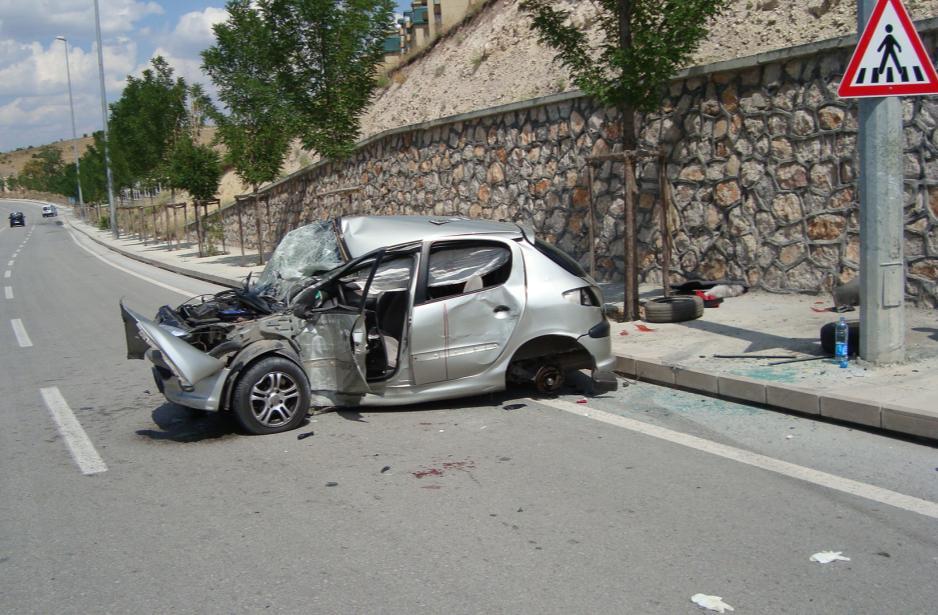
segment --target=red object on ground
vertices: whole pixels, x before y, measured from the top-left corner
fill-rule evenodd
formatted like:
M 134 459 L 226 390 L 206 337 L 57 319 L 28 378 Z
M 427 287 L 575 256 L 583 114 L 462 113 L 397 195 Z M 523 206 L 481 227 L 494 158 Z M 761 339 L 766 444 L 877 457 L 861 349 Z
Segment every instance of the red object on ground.
M 618 334 L 621 336 L 626 336 L 628 335 L 628 331 L 627 330 L 623 330 Z
M 722 302 L 722 298 L 718 298 L 713 295 L 706 292 L 702 290 L 695 290 L 694 293 L 703 301 L 706 308 L 718 308 Z
M 653 332 L 657 329 L 653 329 L 643 324 L 636 324 L 635 326 L 638 331 L 645 332 Z
M 581 398 L 576 401 L 577 404 L 587 404 L 588 402 L 588 400 L 584 398 Z
M 830 309 L 828 308 L 819 308 L 811 306 L 812 311 L 819 313 L 825 313 L 830 311 Z

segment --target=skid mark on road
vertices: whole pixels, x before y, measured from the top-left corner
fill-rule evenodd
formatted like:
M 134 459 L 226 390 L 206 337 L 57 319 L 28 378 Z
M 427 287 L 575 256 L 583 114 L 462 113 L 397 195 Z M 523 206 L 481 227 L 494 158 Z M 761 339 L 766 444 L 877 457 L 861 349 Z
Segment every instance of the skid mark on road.
M 938 503 L 911 496 L 784 461 L 686 434 L 603 411 L 589 408 L 561 400 L 539 399 L 529 399 L 531 403 L 544 405 L 566 412 L 595 420 L 711 454 L 793 478 L 933 518 L 938 519 Z
M 32 347 L 33 345 L 26 331 L 25 327 L 20 319 L 12 319 L 11 323 L 14 333 L 19 344 L 22 348 Z
M 61 393 L 57 387 L 40 388 L 42 397 L 61 435 L 65 441 L 74 460 L 83 474 L 88 475 L 102 473 L 108 470 L 107 466 L 98 453 Z

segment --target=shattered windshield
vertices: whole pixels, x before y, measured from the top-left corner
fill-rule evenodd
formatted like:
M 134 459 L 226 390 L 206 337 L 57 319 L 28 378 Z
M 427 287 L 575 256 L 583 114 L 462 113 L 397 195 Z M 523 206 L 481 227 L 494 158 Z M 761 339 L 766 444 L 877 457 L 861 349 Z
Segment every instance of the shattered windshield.
M 303 226 L 285 235 L 277 247 L 255 285 L 255 289 L 258 293 L 282 297 L 292 284 L 302 279 L 334 269 L 344 263 L 340 253 L 337 238 L 331 221 L 322 221 Z

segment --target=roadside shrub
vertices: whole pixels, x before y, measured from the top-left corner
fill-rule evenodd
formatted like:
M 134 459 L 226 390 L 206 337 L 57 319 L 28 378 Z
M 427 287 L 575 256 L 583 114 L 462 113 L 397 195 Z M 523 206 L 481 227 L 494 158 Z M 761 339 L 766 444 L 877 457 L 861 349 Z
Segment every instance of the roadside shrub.
M 98 228 L 101 230 L 110 230 L 110 219 L 108 215 L 100 215 L 98 223 Z

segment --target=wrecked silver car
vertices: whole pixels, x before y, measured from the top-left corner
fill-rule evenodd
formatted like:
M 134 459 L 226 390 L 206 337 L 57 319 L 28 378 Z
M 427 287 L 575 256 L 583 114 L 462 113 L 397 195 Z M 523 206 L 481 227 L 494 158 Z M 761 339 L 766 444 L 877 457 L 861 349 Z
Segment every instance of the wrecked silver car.
M 616 388 L 609 330 L 600 289 L 573 259 L 518 225 L 449 217 L 380 216 L 343 218 L 302 227 L 285 235 L 259 279 L 240 288 L 190 300 L 177 307 L 163 306 L 151 320 L 121 304 L 129 358 L 149 358 L 158 388 L 171 402 L 200 410 L 230 410 L 247 432 L 266 435 L 298 427 L 312 407 L 402 405 L 499 391 L 514 383 L 532 383 L 542 392 L 556 391 L 573 370 L 592 370 L 593 381 L 603 389 Z

